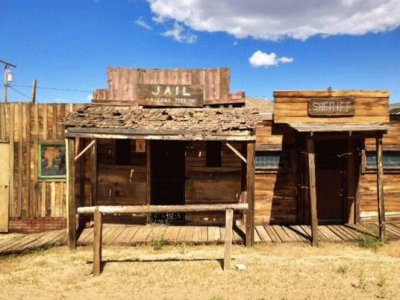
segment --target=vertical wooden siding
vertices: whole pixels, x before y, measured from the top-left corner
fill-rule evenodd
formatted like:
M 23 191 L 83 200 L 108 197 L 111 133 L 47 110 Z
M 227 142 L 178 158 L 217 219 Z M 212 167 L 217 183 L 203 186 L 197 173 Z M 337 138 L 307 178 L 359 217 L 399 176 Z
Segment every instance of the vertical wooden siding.
M 138 84 L 168 84 L 191 85 L 204 85 L 204 100 L 205 104 L 225 103 L 229 101 L 230 77 L 229 69 L 225 68 L 203 69 L 139 69 L 117 68 L 108 68 L 108 89 L 100 89 L 95 91 L 93 95 L 93 103 L 109 103 L 114 104 L 118 101 L 128 102 L 131 106 L 137 104 L 138 94 Z
M 256 169 L 255 180 L 255 224 L 292 223 L 297 221 L 297 212 L 298 204 L 297 193 L 296 160 L 292 158 L 292 167 L 283 169 L 262 171 Z M 256 126 L 256 151 L 278 151 L 284 148 L 289 148 L 291 152 L 295 153 L 295 134 L 286 127 L 273 125 L 271 121 L 264 121 Z
M 360 173 L 359 190 L 360 214 L 361 219 L 377 218 L 377 186 L 376 184 L 377 176 L 375 171 L 366 172 L 365 170 Z M 399 170 L 392 172 L 384 172 L 384 187 L 385 207 L 387 218 L 393 218 L 400 219 L 400 172 Z M 383 151 L 392 150 L 400 151 L 400 120 L 391 119 L 388 132 L 383 137 Z M 365 138 L 365 148 L 368 150 L 375 150 L 375 138 Z
M 185 204 L 199 204 L 220 203 L 238 203 L 241 190 L 241 159 L 235 154 L 223 143 L 221 149 L 221 167 L 206 167 L 206 142 L 191 142 L 186 145 L 185 165 L 185 173 L 186 177 L 185 184 Z M 224 224 L 224 219 L 225 215 L 222 213 L 185 213 L 185 219 L 188 223 L 197 224 Z M 241 150 L 241 143 L 231 143 L 236 149 Z
M 64 142 L 64 133 L 62 121 L 65 114 L 77 109 L 83 105 L 79 104 L 35 104 L 19 102 L 17 103 L 0 104 L 0 140 L 9 141 L 11 145 L 11 151 L 13 154 L 13 171 L 10 180 L 11 196 L 10 217 L 65 217 L 65 187 L 66 189 L 65 179 L 57 180 L 42 180 L 38 178 L 39 144 L 43 142 Z

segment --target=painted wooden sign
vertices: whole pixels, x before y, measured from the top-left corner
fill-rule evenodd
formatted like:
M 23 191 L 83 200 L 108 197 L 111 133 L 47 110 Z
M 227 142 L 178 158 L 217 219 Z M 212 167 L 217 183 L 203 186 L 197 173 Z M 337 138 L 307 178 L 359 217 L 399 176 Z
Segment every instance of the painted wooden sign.
M 354 116 L 355 111 L 354 104 L 354 98 L 350 97 L 331 97 L 329 98 L 313 98 L 309 100 L 308 107 L 308 112 L 310 116 L 321 117 L 351 116 Z
M 204 92 L 204 87 L 201 85 L 179 85 L 147 84 L 138 84 L 138 104 L 145 106 L 169 106 L 192 107 L 199 107 L 203 106 Z

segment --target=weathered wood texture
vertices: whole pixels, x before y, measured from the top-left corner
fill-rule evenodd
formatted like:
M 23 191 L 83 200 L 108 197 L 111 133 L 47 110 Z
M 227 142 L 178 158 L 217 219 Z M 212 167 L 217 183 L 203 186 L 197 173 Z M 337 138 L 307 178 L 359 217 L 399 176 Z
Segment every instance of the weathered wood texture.
M 66 188 L 65 179 L 49 180 L 42 180 L 38 178 L 39 144 L 43 142 L 64 142 L 64 134 L 62 122 L 64 115 L 81 107 L 83 104 L 42 104 L 20 103 L 0 103 L 0 139 L 11 143 L 10 151 L 13 158 L 11 161 L 13 175 L 10 179 L 11 198 L 10 205 L 10 217 L 66 217 L 66 199 L 65 194 Z
M 397 150 L 395 149 L 400 150 L 400 120 L 392 119 L 391 119 L 389 124 L 388 125 L 388 129 L 387 133 L 383 135 L 383 141 L 382 139 L 383 146 L 383 150 L 391 150 L 389 149 Z M 367 137 L 365 140 L 365 146 L 367 150 L 375 150 L 375 137 Z
M 296 160 L 293 156 L 291 168 L 281 168 L 277 170 L 260 171 L 256 169 L 255 180 L 255 224 L 268 224 L 293 223 L 297 221 L 297 179 L 295 171 Z M 269 121 L 264 121 L 256 126 L 256 151 L 279 151 L 283 149 L 290 149 L 292 156 L 296 153 L 295 146 L 296 141 L 294 131 L 285 126 L 274 125 Z
M 222 142 L 221 152 L 221 167 L 206 167 L 206 142 L 191 142 L 186 145 L 185 170 L 185 204 L 213 204 L 217 199 L 219 203 L 238 203 L 241 190 L 241 159 L 234 153 Z M 224 213 L 186 213 L 185 218 L 188 224 L 224 224 Z M 231 143 L 236 149 L 240 149 L 240 143 L 235 143 Z
M 311 231 L 312 245 L 317 247 L 318 243 L 318 224 L 317 205 L 317 201 L 316 178 L 316 174 L 315 153 L 314 140 L 310 137 L 308 137 L 307 142 L 308 165 L 309 185 L 310 202 L 311 220 Z
M 230 73 L 228 68 L 202 69 L 139 69 L 117 68 L 108 68 L 108 89 L 102 89 L 96 90 L 93 94 L 93 103 L 123 104 L 138 105 L 139 94 L 138 91 L 138 84 L 191 85 L 200 85 L 204 86 L 204 104 L 240 103 L 244 102 L 244 93 L 240 93 L 230 94 Z
M 224 227 L 216 226 L 177 226 L 155 225 L 149 226 L 135 225 L 103 224 L 103 245 L 135 245 L 150 244 L 156 241 L 163 240 L 169 244 L 177 243 L 202 244 L 214 244 L 224 242 L 226 231 Z M 19 253 L 24 251 L 50 247 L 60 245 L 65 245 L 66 241 L 65 229 L 47 232 L 23 235 L 10 235 L 3 237 L 0 243 L 0 256 Z M 258 225 L 255 229 L 255 243 L 309 243 L 311 231 L 309 225 Z M 378 223 L 370 223 L 363 225 L 322 225 L 318 226 L 319 236 L 319 242 L 335 243 L 359 242 L 365 239 L 365 235 L 377 235 L 378 227 Z M 387 240 L 400 240 L 400 223 L 395 223 L 389 222 L 386 227 Z M 78 239 L 78 245 L 83 246 L 92 245 L 94 228 L 90 227 L 83 230 Z M 236 244 L 242 244 L 243 241 L 240 234 L 241 228 L 235 228 L 232 232 L 232 242 Z
M 389 93 L 385 92 L 370 92 L 344 91 L 340 92 L 330 91 L 322 91 L 320 92 L 275 92 L 274 121 L 276 123 L 323 123 L 327 124 L 342 123 L 384 123 L 389 121 Z M 354 116 L 332 117 L 310 117 L 308 111 L 308 104 L 310 99 L 315 98 L 320 98 L 323 97 L 329 99 L 329 97 L 354 97 Z
M 361 168 L 358 193 L 360 206 L 360 219 L 365 221 L 372 220 L 377 220 L 378 216 L 377 205 L 377 199 L 378 195 L 377 190 L 377 177 L 376 170 L 367 171 L 363 168 Z M 384 170 L 384 187 L 385 215 L 388 220 L 400 219 L 400 171 L 388 171 Z M 384 151 L 391 150 L 400 150 L 400 120 L 392 119 L 387 134 L 383 134 L 382 145 Z M 376 150 L 376 139 L 373 137 L 365 139 L 365 147 L 367 150 L 374 151 Z
M 379 237 L 380 241 L 384 241 L 385 237 L 385 214 L 384 195 L 384 191 L 383 168 L 383 155 L 382 138 L 381 134 L 376 137 L 376 146 L 377 158 L 376 162 L 377 172 L 377 194 L 378 209 L 379 231 Z

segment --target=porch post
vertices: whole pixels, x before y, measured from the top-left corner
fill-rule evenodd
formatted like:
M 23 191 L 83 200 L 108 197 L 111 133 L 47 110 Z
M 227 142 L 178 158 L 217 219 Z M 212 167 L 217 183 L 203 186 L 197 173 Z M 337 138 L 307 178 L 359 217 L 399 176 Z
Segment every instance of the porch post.
M 255 142 L 248 142 L 247 145 L 247 200 L 249 207 L 246 216 L 246 246 L 254 246 L 254 213 L 255 191 L 255 166 L 254 162 L 255 150 Z
M 382 135 L 377 135 L 376 140 L 376 149 L 377 157 L 376 161 L 377 165 L 377 192 L 378 208 L 379 230 L 379 240 L 384 242 L 385 236 L 385 215 L 384 198 L 384 194 L 383 171 L 383 158 L 382 139 Z
M 95 142 L 93 145 L 90 153 L 91 159 L 91 180 L 90 178 L 91 186 L 91 195 L 90 204 L 91 206 L 96 205 L 97 191 L 97 141 L 95 138 Z
M 151 143 L 150 139 L 145 141 L 146 145 L 146 204 L 148 207 L 151 203 Z M 151 224 L 152 220 L 151 213 L 147 213 L 146 216 L 146 224 Z
M 315 166 L 315 158 L 314 141 L 311 135 L 307 135 L 307 142 L 308 164 L 309 182 L 310 204 L 311 215 L 312 245 L 314 246 L 318 246 L 318 228 L 317 205 L 316 183 Z
M 75 154 L 75 138 L 67 138 L 66 141 L 66 150 L 67 162 L 66 166 L 67 168 L 67 206 L 67 242 L 68 248 L 71 250 L 76 248 L 76 210 L 75 187 L 75 162 L 74 158 Z

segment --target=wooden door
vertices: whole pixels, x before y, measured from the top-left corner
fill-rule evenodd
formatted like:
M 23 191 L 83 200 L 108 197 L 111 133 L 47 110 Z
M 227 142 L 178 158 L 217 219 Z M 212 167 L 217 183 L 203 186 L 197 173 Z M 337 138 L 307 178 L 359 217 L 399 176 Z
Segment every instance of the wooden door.
M 9 189 L 10 189 L 9 184 L 9 180 L 10 176 L 9 167 L 10 166 L 9 161 L 10 161 L 9 152 L 10 148 L 8 143 L 0 143 L 0 232 L 8 232 L 9 214 L 9 194 L 10 196 Z
M 346 145 L 345 141 L 339 140 L 325 140 L 321 141 L 316 141 L 316 177 L 317 203 L 318 219 L 320 223 L 344 223 L 344 192 L 346 187 L 345 176 L 345 162 L 344 153 L 346 149 Z

